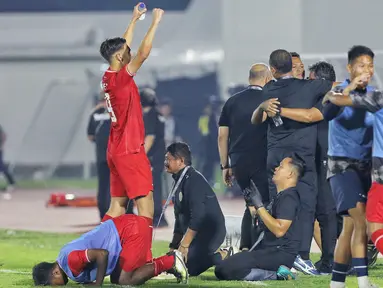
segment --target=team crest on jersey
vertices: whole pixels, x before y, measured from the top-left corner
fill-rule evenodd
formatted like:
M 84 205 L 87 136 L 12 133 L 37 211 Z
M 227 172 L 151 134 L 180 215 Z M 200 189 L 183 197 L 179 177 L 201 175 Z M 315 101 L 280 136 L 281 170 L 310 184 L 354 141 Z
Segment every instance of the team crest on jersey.
M 180 190 L 179 197 L 179 201 L 182 202 L 183 196 L 182 190 L 181 192 Z

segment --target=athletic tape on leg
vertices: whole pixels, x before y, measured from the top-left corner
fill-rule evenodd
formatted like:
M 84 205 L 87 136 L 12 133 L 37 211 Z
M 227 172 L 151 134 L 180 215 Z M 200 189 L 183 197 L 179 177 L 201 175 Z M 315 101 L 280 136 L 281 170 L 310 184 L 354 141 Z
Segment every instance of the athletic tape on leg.
M 155 228 L 156 228 L 153 232 L 153 236 L 152 241 L 154 241 L 155 237 L 156 229 L 159 227 L 160 223 L 161 220 L 170 202 L 182 181 L 186 174 L 190 166 L 186 166 L 183 171 L 180 177 L 173 187 L 172 191 L 170 192 L 166 201 L 162 209 L 161 215 Z

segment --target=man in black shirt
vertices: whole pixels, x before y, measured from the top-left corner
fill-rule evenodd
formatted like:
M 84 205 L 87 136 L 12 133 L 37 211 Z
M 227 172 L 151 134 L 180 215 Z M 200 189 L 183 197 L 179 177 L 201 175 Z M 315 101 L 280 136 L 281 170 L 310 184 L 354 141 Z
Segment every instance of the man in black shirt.
M 341 217 L 337 218 L 334 198 L 332 194 L 330 186 L 327 180 L 327 162 L 328 140 L 328 122 L 324 120 L 317 123 L 318 134 L 317 136 L 316 159 L 316 165 L 318 177 L 318 192 L 316 212 L 316 218 L 319 223 L 320 229 L 321 248 L 322 252 L 321 260 L 315 264 L 316 268 L 322 273 L 331 273 L 335 247 L 337 238 L 341 231 L 341 226 L 342 224 Z M 329 62 L 320 61 L 309 67 L 309 79 L 324 79 L 335 83 L 336 77 L 334 68 Z
M 232 186 L 232 174 L 242 190 L 250 186 L 250 180 L 252 180 L 260 191 L 265 203 L 269 202 L 269 196 L 267 174 L 266 170 L 267 148 L 267 122 L 256 126 L 251 124 L 251 116 L 253 112 L 264 100 L 262 96 L 262 87 L 272 79 L 271 71 L 267 65 L 263 64 L 256 64 L 251 67 L 249 74 L 249 86 L 244 90 L 234 95 L 224 104 L 219 121 L 219 128 L 218 145 L 223 176 L 224 183 L 228 186 Z M 245 211 L 242 224 L 240 250 L 251 249 L 252 243 L 257 239 L 252 239 L 251 235 L 252 219 L 248 207 Z
M 268 99 L 260 105 L 253 113 L 252 122 L 256 124 L 267 120 L 269 128 L 268 133 L 268 150 L 267 167 L 269 175 L 269 189 L 271 198 L 276 194 L 275 187 L 272 182 L 272 172 L 281 160 L 292 152 L 297 152 L 302 156 L 306 164 L 306 172 L 297 186 L 301 202 L 301 209 L 299 219 L 302 228 L 301 246 L 295 267 L 307 274 L 318 275 L 320 274 L 309 259 L 315 216 L 317 192 L 316 184 L 317 178 L 315 161 L 317 134 L 317 128 L 315 122 L 320 121 L 323 116 L 320 111 L 322 106 L 321 101 L 323 97 L 332 87 L 332 82 L 325 80 L 304 80 L 293 78 L 292 71 L 292 61 L 291 54 L 285 50 L 276 50 L 271 53 L 269 63 L 274 77 L 277 81 L 270 82 L 264 87 L 263 94 Z M 310 109 L 307 124 L 292 120 L 292 116 L 303 109 Z
M 145 142 L 144 146 L 152 168 L 154 194 L 153 192 L 154 202 L 154 213 L 153 224 L 157 226 L 162 210 L 162 178 L 165 148 L 164 131 L 164 120 L 162 116 L 156 108 L 158 101 L 155 92 L 151 89 L 147 88 L 140 92 L 141 102 L 143 109 L 143 117 L 145 129 Z M 163 216 L 158 226 L 159 227 L 167 227 L 168 223 Z
M 216 277 L 222 280 L 245 280 L 249 281 L 274 280 L 287 276 L 294 277 L 289 270 L 292 266 L 300 248 L 300 233 L 301 227 L 297 220 L 300 207 L 299 195 L 296 186 L 300 177 L 304 176 L 305 166 L 303 160 L 297 154 L 293 154 L 291 157 L 287 157 L 282 160 L 279 166 L 275 168 L 273 180 L 277 188 L 277 193 L 267 209 L 264 206 L 261 195 L 254 185 L 248 192 L 248 198 L 252 203 L 256 209 L 257 213 L 263 224 L 265 232 L 264 238 L 260 243 L 253 251 L 238 253 L 230 257 L 217 266 L 215 270 Z M 281 275 L 284 271 L 286 275 Z
M 182 253 L 190 275 L 197 276 L 211 267 L 219 263 L 231 253 L 232 249 L 228 251 L 221 250 L 217 251 L 224 240 L 226 233 L 225 224 L 225 220 L 216 196 L 214 192 L 204 176 L 192 167 L 191 154 L 189 147 L 186 143 L 176 142 L 167 147 L 165 163 L 166 171 L 172 175 L 178 187 L 173 198 L 174 204 L 175 222 L 173 238 L 169 246 L 171 250 L 176 249 Z
M 96 144 L 96 159 L 97 171 L 98 185 L 97 202 L 100 218 L 102 220 L 110 205 L 110 173 L 106 156 L 111 122 L 110 117 L 105 104 L 104 93 L 100 93 L 99 103 L 96 106 L 90 116 L 87 129 L 87 133 L 88 139 Z

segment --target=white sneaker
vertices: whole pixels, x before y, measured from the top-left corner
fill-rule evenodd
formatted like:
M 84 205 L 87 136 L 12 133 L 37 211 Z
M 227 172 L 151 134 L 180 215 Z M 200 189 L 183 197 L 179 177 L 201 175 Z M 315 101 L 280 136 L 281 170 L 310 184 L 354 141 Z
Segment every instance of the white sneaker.
M 174 251 L 170 253 L 170 255 L 174 254 L 175 259 L 174 263 L 173 268 L 166 272 L 172 274 L 177 278 L 177 282 L 180 283 L 184 284 L 188 284 L 188 277 L 189 277 L 186 265 L 183 260 L 182 254 L 177 250 L 174 250 Z

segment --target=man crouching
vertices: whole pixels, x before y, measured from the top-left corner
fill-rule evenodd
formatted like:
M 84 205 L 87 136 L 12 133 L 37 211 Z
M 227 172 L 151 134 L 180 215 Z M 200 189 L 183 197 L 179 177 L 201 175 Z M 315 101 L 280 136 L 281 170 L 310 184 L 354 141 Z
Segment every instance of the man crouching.
M 174 251 L 158 258 L 152 259 L 151 248 L 143 239 L 149 236 L 144 234 L 150 232 L 144 228 L 148 225 L 145 217 L 128 214 L 120 216 L 102 223 L 91 231 L 84 234 L 79 238 L 74 240 L 67 244 L 62 248 L 56 261 L 52 263 L 43 262 L 36 265 L 33 269 L 33 278 L 35 285 L 44 286 L 50 285 L 55 286 L 67 284 L 68 278 L 78 283 L 89 284 L 97 286 L 102 286 L 105 276 L 110 275 L 112 284 L 127 285 L 140 285 L 163 272 L 167 272 L 175 275 L 178 281 L 186 284 L 188 280 L 188 275 L 186 267 L 181 255 L 178 251 Z

